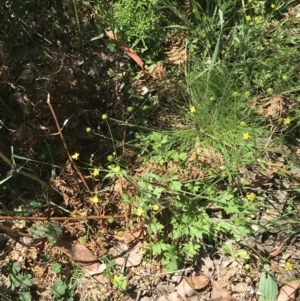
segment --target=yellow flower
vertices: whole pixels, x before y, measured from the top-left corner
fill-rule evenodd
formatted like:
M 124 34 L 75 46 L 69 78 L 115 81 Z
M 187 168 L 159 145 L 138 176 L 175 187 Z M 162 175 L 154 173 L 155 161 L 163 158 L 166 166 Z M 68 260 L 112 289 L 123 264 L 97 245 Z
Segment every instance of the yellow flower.
M 92 198 L 92 202 L 95 203 L 95 204 L 99 202 L 99 200 L 97 196 L 95 196 Z
M 106 120 L 108 118 L 106 114 L 103 114 L 102 117 L 103 120 Z
M 273 2 L 271 5 L 272 10 L 273 9 L 275 8 L 275 4 Z
M 245 91 L 244 96 L 246 97 L 244 98 L 249 98 L 251 94 L 250 91 Z
M 248 132 L 247 133 L 243 133 L 243 140 L 247 140 L 251 137 L 250 136 Z
M 286 81 L 288 80 L 288 76 L 287 75 L 283 75 L 282 78 L 285 82 Z
M 114 275 L 113 282 L 115 283 L 119 283 L 120 281 L 120 277 L 116 275 Z
M 251 16 L 250 15 L 246 15 L 245 17 L 246 21 L 250 21 L 251 20 Z
M 154 212 L 155 211 L 158 211 L 160 207 L 158 204 L 155 204 L 153 207 Z
M 288 271 L 289 271 L 293 269 L 293 265 L 289 262 L 286 262 L 285 266 L 284 267 L 285 270 Z
M 91 130 L 91 128 L 89 127 L 88 128 L 87 126 L 86 131 L 88 134 Z
M 92 173 L 92 175 L 96 177 L 97 176 L 99 175 L 100 171 L 100 169 L 99 168 L 95 168 Z
M 196 111 L 196 109 L 193 105 L 192 107 L 191 105 L 190 110 L 191 113 L 195 113 Z
M 245 121 L 241 121 L 240 124 L 240 126 L 245 126 L 246 125 Z
M 75 154 L 71 156 L 74 160 L 78 160 L 79 156 L 79 153 L 76 152 Z
M 122 170 L 121 169 L 119 165 L 117 165 L 114 169 L 115 172 L 118 173 Z
M 289 125 L 291 121 L 292 120 L 288 117 L 284 119 L 283 122 L 283 123 L 287 125 L 288 123 Z
M 144 214 L 144 210 L 140 208 L 138 209 L 136 214 L 139 216 L 142 216 Z
M 261 20 L 261 16 L 256 16 L 254 19 L 256 23 L 259 23 Z
M 267 91 L 268 95 L 269 94 L 273 93 L 273 89 L 272 88 L 268 88 Z
M 250 193 L 246 195 L 247 200 L 250 201 L 254 201 L 256 197 L 255 193 Z

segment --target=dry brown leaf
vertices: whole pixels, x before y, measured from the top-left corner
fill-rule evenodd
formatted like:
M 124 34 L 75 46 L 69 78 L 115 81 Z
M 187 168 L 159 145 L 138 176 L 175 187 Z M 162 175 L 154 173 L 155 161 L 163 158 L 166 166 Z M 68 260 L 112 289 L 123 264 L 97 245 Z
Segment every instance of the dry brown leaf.
M 160 79 L 160 80 L 164 78 L 166 74 L 166 69 L 163 63 L 161 63 L 157 65 L 152 65 L 149 69 L 149 71 L 148 71 L 151 76 L 155 79 Z
M 236 301 L 236 299 L 231 296 L 226 289 L 223 288 L 217 281 L 213 280 L 212 281 L 212 282 L 215 288 L 221 296 L 223 300 L 224 299 L 225 299 L 229 301 Z
M 296 292 L 300 287 L 300 280 L 295 280 L 286 285 L 285 285 L 282 287 L 278 297 L 277 301 L 294 301 Z
M 124 52 L 129 56 L 143 69 L 144 69 L 144 64 L 140 57 L 137 54 L 134 50 L 127 45 L 121 42 L 121 47 Z M 111 31 L 105 30 L 106 34 L 109 38 L 114 40 L 118 40 L 117 36 L 115 36 Z
M 96 256 L 94 256 L 90 250 L 85 246 L 76 242 L 64 241 L 60 241 L 57 245 L 56 247 L 61 251 L 70 257 L 79 265 L 91 275 L 100 274 L 106 269 L 106 265 L 104 264 L 100 264 Z
M 182 279 L 182 280 L 176 288 L 177 293 L 182 296 L 189 297 L 191 297 L 197 294 L 196 290 L 189 284 L 185 278 Z
M 285 244 L 283 244 L 279 246 L 278 247 L 268 255 L 272 256 L 270 257 L 274 257 L 281 253 L 285 246 Z
M 193 276 L 189 277 L 186 279 L 189 284 L 190 284 L 193 289 L 197 290 L 201 289 L 205 287 L 209 284 L 210 280 L 210 278 L 205 275 L 201 274 L 203 275 Z
M 168 48 L 165 52 L 166 57 L 167 55 L 168 60 L 174 64 L 179 65 L 183 63 L 187 60 L 187 48 L 183 38 L 184 37 L 176 36 L 172 38 L 172 45 L 169 46 L 169 50 Z

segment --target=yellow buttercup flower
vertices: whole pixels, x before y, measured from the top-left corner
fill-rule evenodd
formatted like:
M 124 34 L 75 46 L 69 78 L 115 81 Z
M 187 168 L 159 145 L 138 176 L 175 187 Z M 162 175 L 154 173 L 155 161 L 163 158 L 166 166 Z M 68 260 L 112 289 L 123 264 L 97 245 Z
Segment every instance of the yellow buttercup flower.
M 271 5 L 272 10 L 273 9 L 277 6 L 273 3 Z
M 286 81 L 288 80 L 288 76 L 287 75 L 283 75 L 282 78 L 285 82 Z
M 246 15 L 245 17 L 246 21 L 250 21 L 251 20 L 251 16 L 250 15 Z
M 193 105 L 192 107 L 191 105 L 190 110 L 191 113 L 195 113 L 196 111 L 196 109 Z
M 254 201 L 256 197 L 255 193 L 250 193 L 246 195 L 247 200 L 252 201 Z
M 286 117 L 283 121 L 283 123 L 286 125 L 290 124 L 291 120 L 288 116 L 287 119 Z
M 86 131 L 88 134 L 91 130 L 91 128 L 89 127 L 88 128 L 87 126 Z
M 250 136 L 248 132 L 247 133 L 243 133 L 243 140 L 247 140 L 251 137 Z
M 139 208 L 136 213 L 138 216 L 142 216 L 144 214 L 144 210 L 140 208 Z
M 92 202 L 95 203 L 95 204 L 99 202 L 99 200 L 97 196 L 95 196 L 92 198 Z
M 99 175 L 100 171 L 100 169 L 99 168 L 95 168 L 92 173 L 92 175 L 96 177 L 97 176 Z
M 120 277 L 116 275 L 114 275 L 113 282 L 115 283 L 119 283 L 120 281 Z
M 71 156 L 73 158 L 71 159 L 78 160 L 80 154 L 76 152 L 76 153 Z
M 158 204 L 155 204 L 153 207 L 154 212 L 155 211 L 158 211 L 160 207 Z
M 285 266 L 284 267 L 285 270 L 288 271 L 289 271 L 293 269 L 293 265 L 289 262 L 286 262 Z
M 261 16 L 256 16 L 254 19 L 256 23 L 259 23 L 261 20 Z
M 122 170 L 121 169 L 119 165 L 117 165 L 114 169 L 115 172 L 118 173 Z

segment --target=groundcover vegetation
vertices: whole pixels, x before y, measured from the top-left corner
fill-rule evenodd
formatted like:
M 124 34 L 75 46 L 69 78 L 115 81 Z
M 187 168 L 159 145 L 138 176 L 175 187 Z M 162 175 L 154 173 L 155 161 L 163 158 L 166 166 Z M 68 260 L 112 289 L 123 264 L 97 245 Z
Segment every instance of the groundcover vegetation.
M 232 300 L 282 301 L 299 299 L 300 245 L 299 235 L 300 131 L 300 6 L 297 1 L 125 0 L 66 1 L 43 0 L 13 1 L 0 3 L 0 211 L 0 300 Z

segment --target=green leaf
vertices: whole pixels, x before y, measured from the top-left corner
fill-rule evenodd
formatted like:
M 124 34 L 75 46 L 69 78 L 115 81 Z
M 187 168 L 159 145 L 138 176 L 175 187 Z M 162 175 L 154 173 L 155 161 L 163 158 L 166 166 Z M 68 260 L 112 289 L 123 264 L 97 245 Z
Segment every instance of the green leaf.
M 159 244 L 153 244 L 153 246 L 151 248 L 153 256 L 160 255 L 162 252 L 161 244 L 157 243 Z
M 57 263 L 55 263 L 52 267 L 52 271 L 55 273 L 60 273 L 61 271 L 61 264 Z
M 173 261 L 169 262 L 166 266 L 166 268 L 165 266 L 167 272 L 170 272 L 178 270 L 178 265 L 176 261 Z
M 180 191 L 182 186 L 182 183 L 179 181 L 172 181 L 169 186 L 169 188 L 173 191 Z
M 196 243 L 189 241 L 191 242 L 186 243 L 183 245 L 184 251 L 185 251 L 187 256 L 191 258 L 192 258 L 198 254 L 199 252 L 200 246 Z
M 32 275 L 30 274 L 21 274 L 16 277 L 20 282 L 20 287 L 21 289 L 24 288 L 32 286 L 34 282 L 32 278 Z
M 197 227 L 190 226 L 189 229 L 189 230 L 191 237 L 198 238 L 202 238 L 203 236 L 204 231 L 202 231 Z
M 34 238 L 39 238 L 44 237 L 47 231 L 44 226 L 39 224 L 40 223 L 36 223 L 31 226 L 30 230 Z
M 57 280 L 51 288 L 51 290 L 50 290 L 52 295 L 53 295 L 57 298 L 61 297 L 65 294 L 67 287 L 65 283 L 64 284 L 62 280 Z
M 153 223 L 152 221 L 148 227 L 148 231 L 150 235 L 153 234 L 155 234 L 156 233 L 162 229 L 163 229 L 163 225 L 162 225 L 158 222 L 157 221 L 153 221 Z
M 132 201 L 127 194 L 122 193 L 120 194 L 124 204 L 130 204 Z
M 239 249 L 241 250 L 236 251 L 236 256 L 238 256 L 242 258 L 243 259 L 248 260 L 250 257 L 249 253 L 244 249 Z
M 266 264 L 265 264 L 263 268 L 264 270 L 263 274 L 261 276 L 259 284 L 259 291 L 263 294 L 259 297 L 259 301 L 275 301 L 277 300 L 278 292 L 278 287 L 276 279 L 273 271 L 271 270 L 270 265 Z
M 47 237 L 48 241 L 52 244 L 55 244 L 58 240 L 62 232 L 62 230 L 58 225 L 56 222 L 52 221 L 51 222 L 45 225 L 45 229 L 46 229 L 48 233 L 47 232 Z
M 10 274 L 12 275 L 9 275 L 8 287 L 12 290 L 13 290 L 20 287 L 22 289 L 29 287 L 33 285 L 33 282 L 32 275 L 28 274 L 20 274 L 16 275 Z
M 19 262 L 11 262 L 9 266 L 10 267 L 8 267 L 12 274 L 16 275 L 21 269 L 18 263 Z
M 21 292 L 19 296 L 19 300 L 22 301 L 29 301 L 33 300 L 31 298 L 31 296 L 30 292 Z

